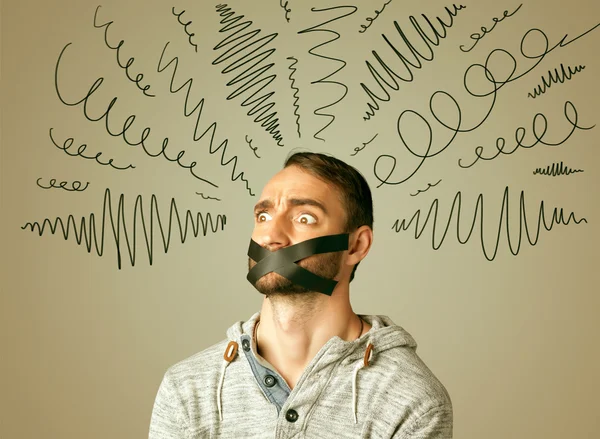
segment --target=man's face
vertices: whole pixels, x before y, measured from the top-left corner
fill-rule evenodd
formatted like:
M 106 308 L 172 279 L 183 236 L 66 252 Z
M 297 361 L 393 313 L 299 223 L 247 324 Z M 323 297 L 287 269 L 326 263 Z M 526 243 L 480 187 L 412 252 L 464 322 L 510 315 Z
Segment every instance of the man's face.
M 296 166 L 290 166 L 279 172 L 267 183 L 255 208 L 254 215 L 255 224 L 252 238 L 255 242 L 271 251 L 277 250 L 312 238 L 344 232 L 346 221 L 345 212 L 337 190 Z M 341 251 L 314 255 L 300 261 L 296 264 L 324 278 L 333 279 L 339 274 L 344 255 Z M 277 273 L 271 272 L 259 279 L 255 285 L 258 291 L 266 295 L 304 293 L 309 291 L 304 287 L 293 283 Z M 249 258 L 249 270 L 257 263 Z

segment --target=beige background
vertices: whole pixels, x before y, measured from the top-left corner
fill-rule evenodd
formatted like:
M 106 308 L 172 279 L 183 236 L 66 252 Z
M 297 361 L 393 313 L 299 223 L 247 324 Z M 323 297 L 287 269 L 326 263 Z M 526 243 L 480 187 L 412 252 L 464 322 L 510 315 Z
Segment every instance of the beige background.
M 386 314 L 416 337 L 419 353 L 447 388 L 455 408 L 455 438 L 598 438 L 600 386 L 598 260 L 600 202 L 598 198 L 598 129 L 578 130 L 560 146 L 538 145 L 461 170 L 456 161 L 471 162 L 479 144 L 490 157 L 500 135 L 512 150 L 516 127 L 526 127 L 525 143 L 532 143 L 532 118 L 541 111 L 548 118 L 547 142 L 562 142 L 571 128 L 562 111 L 567 100 L 576 105 L 580 127 L 598 124 L 599 28 L 570 44 L 552 51 L 530 73 L 498 90 L 496 105 L 486 122 L 475 131 L 460 134 L 448 149 L 426 162 L 414 176 L 401 185 L 377 187 L 373 164 L 382 153 L 397 158 L 396 181 L 410 174 L 418 161 L 401 146 L 395 126 L 402 110 L 420 111 L 433 125 L 436 144 L 449 138 L 427 109 L 430 95 L 444 89 L 462 104 L 464 126 L 473 126 L 489 108 L 490 100 L 473 98 L 464 91 L 462 76 L 470 64 L 483 63 L 492 50 L 502 48 L 514 54 L 522 73 L 535 63 L 519 54 L 520 39 L 531 28 L 543 29 L 553 47 L 568 33 L 570 40 L 599 24 L 600 9 L 594 1 L 528 1 L 513 15 L 500 22 L 466 54 L 458 46 L 473 44 L 468 36 L 519 6 L 519 2 L 469 1 L 435 51 L 435 59 L 412 71 L 415 79 L 400 86 L 371 121 L 363 121 L 367 98 L 359 84 L 376 85 L 364 62 L 374 62 L 373 49 L 400 73 L 398 60 L 382 38 L 382 32 L 408 57 L 393 21 L 408 29 L 410 16 L 447 17 L 444 2 L 390 2 L 364 34 L 358 31 L 384 2 L 359 2 L 356 13 L 322 27 L 338 31 L 340 39 L 316 51 L 348 62 L 332 79 L 348 85 L 347 97 L 327 109 L 337 118 L 316 140 L 313 136 L 331 120 L 313 112 L 343 97 L 342 86 L 316 82 L 343 64 L 308 54 L 309 49 L 336 36 L 327 32 L 297 33 L 351 10 L 311 11 L 309 3 L 290 0 L 290 23 L 277 2 L 233 2 L 230 6 L 265 34 L 279 33 L 267 47 L 277 49 L 262 65 L 272 62 L 276 80 L 269 86 L 286 145 L 281 148 L 239 105 L 251 92 L 227 101 L 234 75 L 210 63 L 225 50 L 212 50 L 224 37 L 212 2 L 105 1 L 98 12 L 98 23 L 114 22 L 107 31 L 110 45 L 122 40 L 121 63 L 134 56 L 129 74 L 142 73 L 155 98 L 146 97 L 126 76 L 93 20 L 97 3 L 68 0 L 53 2 L 15 0 L 2 2 L 1 250 L 0 355 L 0 439 L 146 438 L 154 397 L 163 373 L 172 364 L 219 341 L 233 322 L 246 319 L 259 308 L 261 297 L 245 279 L 247 246 L 252 228 L 252 208 L 264 183 L 280 168 L 286 155 L 296 147 L 331 153 L 357 167 L 372 185 L 375 201 L 375 244 L 352 286 L 352 302 L 356 312 Z M 138 214 L 135 266 L 131 266 L 121 225 L 122 268 L 118 270 L 115 238 L 107 215 L 104 256 L 77 244 L 75 237 L 21 230 L 26 223 L 75 216 L 77 227 L 94 212 L 99 240 L 105 189 L 110 188 L 115 225 L 120 195 L 124 194 L 124 219 L 131 240 L 135 198 L 142 194 L 144 218 L 149 231 L 150 199 L 154 193 L 165 228 L 172 197 L 183 217 L 186 211 L 227 215 L 225 230 L 181 241 L 174 231 L 168 253 L 164 252 L 155 218 L 153 265 L 149 264 L 141 220 Z M 151 127 L 147 145 L 155 153 L 167 136 L 172 157 L 186 149 L 185 163 L 197 160 L 196 172 L 219 185 L 214 189 L 162 157 L 154 158 L 108 134 L 103 123 L 85 120 L 82 106 L 65 106 L 56 95 L 54 78 L 58 55 L 69 42 L 58 70 L 59 88 L 68 101 L 81 100 L 97 77 L 105 80 L 89 100 L 88 112 L 98 118 L 116 96 L 109 124 L 115 133 L 131 113 L 137 118 L 127 135 L 138 139 L 144 127 Z M 226 161 L 233 156 L 257 197 L 250 197 L 241 180 L 231 181 L 232 165 L 220 166 L 221 151 L 209 155 L 207 139 L 192 141 L 196 116 L 184 117 L 184 92 L 169 93 L 172 66 L 160 74 L 156 65 L 167 42 L 165 61 L 179 57 L 175 88 L 193 77 L 190 105 L 205 97 L 201 128 L 217 121 L 214 149 L 227 137 Z M 523 234 L 517 256 L 510 252 L 504 223 L 494 261 L 486 260 L 481 242 L 491 256 L 497 239 L 504 189 L 509 186 L 508 228 L 515 254 L 519 240 L 521 190 L 530 234 L 535 239 L 541 201 L 549 225 L 555 208 L 588 222 L 543 228 L 534 247 Z M 432 249 L 432 219 L 417 240 L 414 229 L 396 234 L 391 225 L 422 210 L 421 227 L 433 200 L 440 200 L 435 245 L 440 243 L 456 192 L 462 192 L 460 221 L 455 211 L 440 249 Z M 73 154 L 80 144 L 88 144 L 86 154 L 137 166 L 122 172 L 63 152 L 51 144 L 50 127 L 58 143 L 74 138 Z M 526 95 L 562 63 L 565 67 L 582 65 L 586 68 L 534 100 Z M 302 137 L 297 136 L 289 68 L 291 56 L 298 58 L 296 81 Z M 559 162 L 584 172 L 558 176 L 533 175 L 533 170 Z M 90 183 L 85 192 L 38 188 L 38 180 L 47 187 L 50 180 Z M 423 128 L 411 120 L 402 133 L 423 151 Z M 471 238 L 460 246 L 456 228 L 465 242 L 479 194 L 483 194 L 483 221 L 478 215 Z M 495 78 L 510 73 L 510 63 L 503 57 L 493 67 Z M 197 53 L 171 10 L 173 6 L 187 22 Z M 448 122 L 456 118 L 446 100 L 437 107 Z M 425 49 L 412 28 L 405 33 L 418 48 Z M 538 34 L 528 48 L 533 52 L 543 46 Z M 246 135 L 257 148 L 258 160 L 245 141 Z M 490 90 L 481 79 L 472 86 Z M 442 179 L 426 192 L 412 195 Z M 196 193 L 221 199 L 208 201 Z

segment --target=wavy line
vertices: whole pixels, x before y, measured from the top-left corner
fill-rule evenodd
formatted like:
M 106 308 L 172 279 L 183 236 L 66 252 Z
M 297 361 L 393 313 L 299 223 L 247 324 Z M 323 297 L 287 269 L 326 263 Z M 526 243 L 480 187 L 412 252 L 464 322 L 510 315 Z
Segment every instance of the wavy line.
M 332 119 L 328 123 L 313 135 L 313 138 L 324 141 L 326 140 L 317 136 L 335 121 L 335 115 L 320 111 L 336 105 L 344 99 L 348 92 L 348 87 L 344 84 L 337 81 L 327 80 L 343 69 L 347 64 L 344 60 L 323 55 L 315 52 L 317 48 L 327 45 L 339 39 L 341 35 L 337 32 L 326 28 L 323 29 L 320 27 L 325 25 L 354 14 L 359 9 L 355 6 L 344 5 L 328 8 L 318 9 L 314 7 L 310 9 L 313 12 L 324 12 L 332 10 L 350 8 L 352 11 L 328 20 L 316 25 L 297 32 L 300 34 L 315 32 L 322 32 L 334 34 L 334 37 L 309 49 L 308 53 L 314 56 L 325 59 L 338 62 L 342 64 L 342 66 L 325 76 L 315 81 L 312 81 L 311 84 L 321 83 L 324 84 L 335 84 L 343 87 L 344 91 L 343 95 L 336 101 L 315 110 L 312 113 L 317 116 L 326 116 Z
M 280 7 L 285 11 L 285 18 L 288 23 L 290 22 L 289 14 L 291 13 L 291 9 L 288 8 L 289 1 L 285 0 L 280 0 L 279 3 L 280 3 Z
M 177 19 L 178 23 L 182 25 L 186 34 L 188 35 L 188 41 L 191 46 L 195 48 L 195 52 L 198 52 L 198 46 L 192 42 L 192 37 L 195 36 L 195 33 L 189 33 L 187 29 L 188 25 L 192 24 L 192 20 L 189 21 L 185 23 L 181 21 L 181 15 L 182 15 L 187 11 L 185 10 L 180 11 L 182 12 L 177 13 L 175 12 L 175 8 L 173 6 L 172 10 L 172 14 L 177 17 Z
M 554 71 L 555 75 L 553 77 L 552 71 L 548 70 L 548 80 L 543 76 L 541 77 L 542 83 L 538 87 L 534 89 L 532 93 L 528 93 L 528 97 L 536 99 L 535 98 L 543 94 L 554 84 L 559 83 L 563 83 L 568 80 L 569 80 L 577 73 L 581 72 L 585 67 L 581 65 L 576 66 L 573 71 L 569 65 L 566 72 L 564 66 L 561 62 L 560 66 L 561 70 L 559 74 L 558 68 L 555 68 Z
M 174 82 L 179 64 L 179 59 L 176 55 L 166 65 L 161 67 L 162 62 L 165 51 L 169 43 L 167 43 L 164 48 L 158 63 L 157 71 L 161 73 L 167 69 L 170 65 L 174 63 L 173 71 L 171 77 L 169 87 L 170 92 L 174 94 L 179 92 L 187 86 L 187 89 L 184 102 L 184 116 L 189 117 L 198 110 L 193 137 L 193 141 L 199 141 L 210 131 L 209 153 L 214 154 L 222 148 L 221 157 L 220 162 L 221 166 L 225 166 L 232 162 L 231 180 L 235 181 L 239 179 L 245 183 L 246 189 L 252 197 L 255 195 L 250 188 L 248 180 L 244 178 L 244 172 L 242 171 L 235 175 L 237 165 L 238 157 L 234 156 L 225 162 L 225 154 L 227 150 L 228 139 L 225 139 L 217 148 L 213 150 L 213 144 L 217 126 L 217 122 L 212 122 L 208 128 L 198 137 L 198 131 L 204 104 L 204 98 L 201 98 L 199 102 L 195 105 L 193 109 L 189 110 L 188 103 L 194 79 L 190 78 L 177 88 L 174 88 Z
M 72 190 L 67 187 L 67 181 L 61 181 L 58 186 L 56 184 L 57 180 L 53 178 L 49 180 L 49 186 L 44 186 L 40 184 L 40 180 L 42 180 L 42 176 L 36 180 L 37 186 L 41 188 L 46 190 L 54 188 L 59 189 L 63 189 L 70 192 L 82 192 L 86 190 L 89 186 L 89 182 L 86 182 L 86 185 L 81 190 L 82 182 L 77 180 L 76 180 L 71 183 Z
M 41 237 L 47 225 L 53 236 L 60 227 L 64 240 L 68 240 L 71 232 L 75 235 L 75 240 L 79 246 L 84 241 L 89 254 L 93 246 L 97 255 L 101 257 L 104 253 L 105 235 L 107 216 L 110 220 L 110 226 L 112 230 L 112 236 L 116 245 L 118 266 L 120 270 L 122 265 L 121 248 L 121 232 L 124 236 L 131 265 L 135 266 L 137 246 L 137 224 L 141 220 L 146 249 L 151 266 L 153 262 L 154 244 L 155 216 L 162 239 L 165 254 L 167 253 L 171 243 L 171 236 L 173 224 L 173 215 L 175 215 L 182 245 L 188 237 L 188 228 L 191 227 L 193 236 L 197 237 L 201 230 L 204 237 L 210 229 L 215 234 L 219 229 L 223 230 L 226 223 L 226 216 L 219 214 L 214 222 L 210 213 L 203 215 L 197 211 L 195 220 L 191 211 L 186 210 L 184 228 L 174 198 L 171 200 L 166 235 L 161 220 L 156 196 L 152 194 L 150 202 L 150 210 L 149 229 L 146 225 L 146 220 L 143 210 L 143 200 L 142 195 L 138 195 L 136 199 L 132 217 L 133 230 L 129 236 L 125 214 L 124 194 L 120 194 L 117 211 L 116 222 L 113 213 L 113 206 L 109 189 L 107 188 L 104 195 L 100 235 L 98 240 L 98 232 L 94 213 L 90 213 L 89 218 L 83 217 L 78 227 L 75 218 L 72 214 L 67 217 L 66 225 L 61 217 L 57 217 L 53 222 L 48 218 L 44 219 L 41 225 L 37 222 L 27 222 L 21 229 L 29 228 L 32 232 L 36 229 Z
M 448 14 L 449 24 L 438 17 L 435 17 L 441 26 L 441 30 L 436 29 L 428 17 L 422 14 L 424 20 L 433 32 L 434 38 L 430 37 L 422 28 L 414 16 L 410 16 L 409 20 L 421 39 L 429 53 L 424 55 L 411 43 L 397 21 L 393 22 L 398 33 L 413 57 L 414 61 L 408 59 L 393 45 L 384 33 L 382 37 L 402 63 L 408 75 L 405 79 L 389 67 L 376 51 L 371 52 L 390 79 L 391 83 L 384 79 L 381 73 L 377 71 L 369 61 L 365 61 L 369 71 L 384 95 L 379 96 L 369 89 L 362 81 L 360 85 L 371 101 L 366 103 L 368 108 L 363 119 L 370 120 L 380 108 L 377 101 L 388 102 L 392 99 L 386 87 L 397 92 L 401 88 L 397 79 L 403 82 L 411 82 L 415 79 L 411 68 L 420 69 L 425 65 L 420 61 L 434 61 L 434 52 L 431 45 L 438 47 L 441 41 L 447 37 L 447 29 L 451 28 L 459 11 L 467 7 L 462 5 L 458 6 L 454 4 L 452 11 L 447 7 L 443 8 Z
M 295 78 L 293 78 L 294 73 L 298 70 L 294 67 L 298 61 L 295 57 L 287 57 L 288 60 L 293 60 L 293 63 L 287 68 L 292 71 L 290 72 L 289 79 L 291 82 L 290 88 L 294 91 L 293 95 L 295 99 L 293 104 L 295 108 L 294 113 L 296 119 L 297 131 L 299 138 L 301 138 L 300 123 L 299 105 L 298 104 L 299 98 L 298 94 L 299 92 L 299 88 L 295 86 Z
M 432 187 L 434 187 L 438 185 L 442 180 L 441 178 L 437 183 L 433 184 L 428 183 L 428 185 L 426 189 L 422 190 L 418 190 L 417 193 L 413 194 L 409 194 L 412 196 L 416 196 L 420 193 L 423 193 L 430 189 Z
M 245 140 L 250 148 L 253 152 L 256 157 L 260 159 L 261 157 L 257 154 L 256 150 L 257 152 L 258 147 L 252 147 L 252 140 L 254 139 L 249 139 L 247 135 L 245 136 Z
M 203 199 L 208 200 L 212 200 L 221 201 L 221 199 L 213 197 L 207 196 L 206 196 L 202 193 L 196 192 L 196 194 L 201 196 Z
M 391 3 L 392 0 L 389 0 L 385 3 L 384 3 L 380 10 L 374 10 L 375 14 L 376 14 L 375 17 L 367 17 L 366 20 L 369 24 L 367 25 L 361 24 L 361 30 L 357 31 L 360 33 L 364 33 L 372 24 L 379 16 L 385 9 L 387 5 Z
M 243 19 L 245 15 L 238 15 L 224 4 L 216 5 L 216 10 L 222 18 L 220 24 L 225 25 L 219 30 L 220 34 L 238 28 L 237 30 L 220 41 L 212 50 L 218 50 L 230 44 L 234 44 L 211 63 L 217 65 L 234 57 L 236 58 L 222 70 L 223 75 L 240 69 L 244 69 L 227 83 L 228 87 L 241 83 L 226 99 L 231 100 L 255 87 L 255 90 L 239 105 L 243 107 L 252 106 L 246 114 L 250 116 L 258 115 L 254 118 L 254 123 L 259 123 L 277 141 L 277 145 L 283 147 L 283 137 L 278 129 L 280 123 L 277 117 L 277 111 L 267 114 L 276 104 L 272 101 L 268 102 L 271 97 L 275 95 L 275 91 L 271 91 L 258 97 L 254 97 L 275 80 L 276 74 L 264 77 L 263 75 L 274 66 L 274 63 L 258 66 L 267 59 L 277 50 L 272 48 L 255 55 L 253 55 L 275 39 L 278 34 L 272 33 L 258 39 L 254 39 L 262 30 L 256 29 L 243 34 L 239 34 L 252 25 L 252 21 L 237 22 Z
M 509 188 L 505 187 L 495 245 L 491 258 L 488 254 L 483 235 L 484 226 L 483 193 L 478 196 L 469 232 L 465 239 L 461 238 L 460 230 L 461 218 L 461 191 L 457 192 L 453 202 L 443 234 L 436 245 L 436 231 L 438 220 L 438 208 L 439 200 L 435 199 L 432 203 L 426 218 L 420 230 L 419 225 L 421 210 L 417 210 L 407 224 L 405 218 L 401 222 L 398 218 L 391 228 L 397 232 L 408 230 L 415 220 L 415 240 L 421 236 L 433 212 L 432 241 L 433 250 L 438 250 L 444 241 L 453 218 L 454 210 L 458 203 L 456 218 L 456 229 L 457 239 L 460 244 L 465 244 L 472 236 L 478 215 L 480 219 L 480 240 L 483 252 L 488 261 L 494 260 L 497 254 L 503 223 L 506 229 L 506 236 L 511 253 L 516 256 L 520 250 L 524 229 L 529 243 L 533 246 L 537 244 L 542 224 L 548 232 L 557 224 L 567 225 L 572 221 L 576 224 L 588 221 L 584 218 L 577 220 L 572 211 L 565 221 L 563 209 L 554 208 L 550 225 L 547 224 L 544 206 L 544 200 L 540 203 L 537 228 L 534 240 L 531 239 L 525 208 L 524 190 L 520 193 L 520 208 L 518 244 L 514 250 L 510 235 L 509 216 Z
M 541 168 L 537 168 L 533 173 L 533 175 L 547 175 L 552 176 L 565 175 L 569 175 L 573 173 L 585 172 L 581 169 L 572 169 L 565 166 L 563 168 L 563 162 L 561 161 L 560 163 L 556 163 L 546 167 L 545 169 Z

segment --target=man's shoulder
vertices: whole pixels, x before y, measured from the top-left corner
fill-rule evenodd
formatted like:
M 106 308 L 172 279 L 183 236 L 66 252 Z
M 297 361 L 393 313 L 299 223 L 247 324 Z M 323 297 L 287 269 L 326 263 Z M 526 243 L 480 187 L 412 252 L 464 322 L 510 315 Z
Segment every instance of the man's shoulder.
M 223 363 L 225 350 L 230 340 L 224 339 L 176 363 L 169 367 L 166 373 L 172 380 L 181 381 L 191 378 L 214 373 L 219 371 Z

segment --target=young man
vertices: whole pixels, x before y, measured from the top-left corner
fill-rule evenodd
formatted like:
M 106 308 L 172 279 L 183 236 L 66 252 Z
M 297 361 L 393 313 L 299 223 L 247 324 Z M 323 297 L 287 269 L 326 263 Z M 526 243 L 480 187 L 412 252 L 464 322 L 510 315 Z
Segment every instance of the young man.
M 365 180 L 356 169 L 333 157 L 312 153 L 297 153 L 288 158 L 284 168 L 267 183 L 255 208 L 255 225 L 249 249 L 249 280 L 264 297 L 261 311 L 245 322 L 238 322 L 228 330 L 226 340 L 175 365 L 166 373 L 156 398 L 150 429 L 150 439 L 235 438 L 396 438 L 443 439 L 452 437 L 452 406 L 447 391 L 415 353 L 416 344 L 410 335 L 385 316 L 359 316 L 352 311 L 349 298 L 349 285 L 358 264 L 368 254 L 373 238 L 373 213 L 371 192 Z

